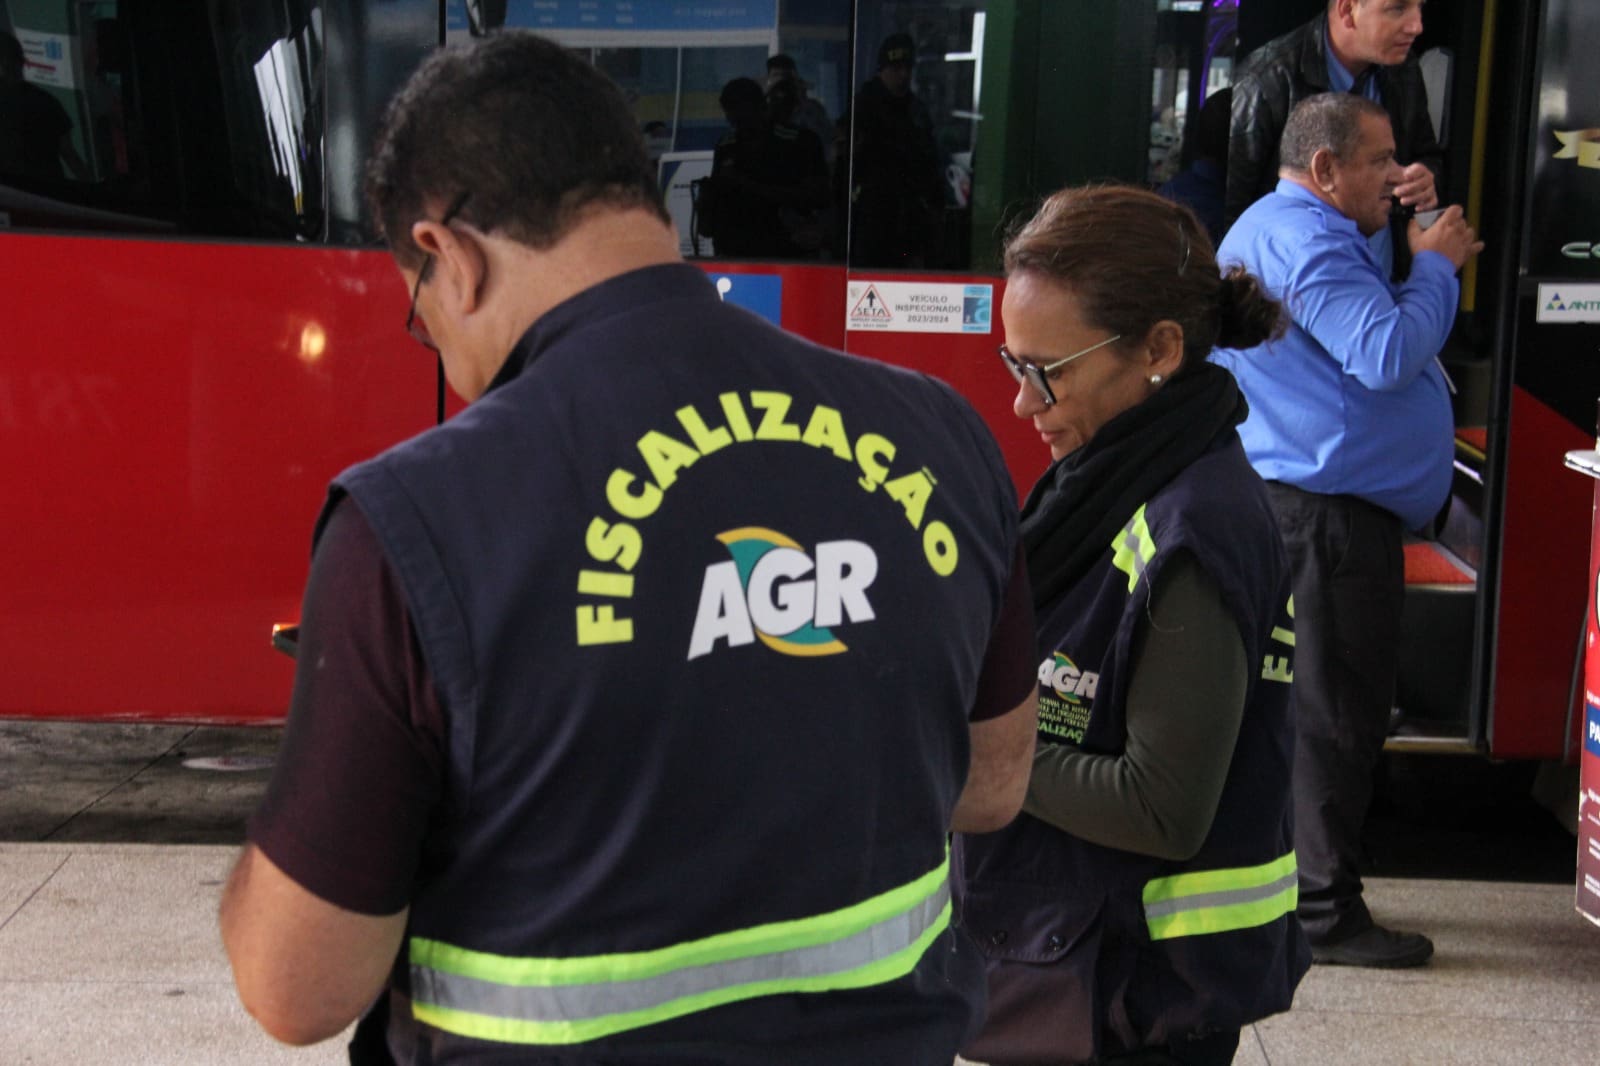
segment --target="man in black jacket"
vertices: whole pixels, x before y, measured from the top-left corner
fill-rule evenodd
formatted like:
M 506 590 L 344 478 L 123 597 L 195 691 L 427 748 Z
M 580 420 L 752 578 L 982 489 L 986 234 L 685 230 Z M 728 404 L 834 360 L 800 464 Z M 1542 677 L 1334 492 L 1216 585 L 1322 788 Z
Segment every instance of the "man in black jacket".
M 1422 0 L 1329 0 L 1326 13 L 1261 47 L 1247 59 L 1234 87 L 1224 215 L 1228 226 L 1253 202 L 1273 190 L 1279 178 L 1278 144 L 1290 111 L 1303 98 L 1327 91 L 1352 91 L 1381 103 L 1391 116 L 1398 160 L 1405 169 L 1394 198 L 1413 210 L 1431 210 L 1439 204 L 1436 186 L 1442 167 L 1442 155 L 1428 111 L 1425 87 L 1418 60 L 1410 54 L 1412 44 L 1422 31 Z

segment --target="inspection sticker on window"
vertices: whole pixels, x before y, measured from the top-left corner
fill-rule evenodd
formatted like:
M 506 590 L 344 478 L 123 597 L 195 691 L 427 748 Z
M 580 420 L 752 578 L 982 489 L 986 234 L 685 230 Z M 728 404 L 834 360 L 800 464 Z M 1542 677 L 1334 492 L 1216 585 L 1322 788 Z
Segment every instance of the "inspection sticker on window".
M 898 332 L 952 333 L 991 333 L 993 285 L 939 284 L 854 280 L 847 285 L 847 329 Z

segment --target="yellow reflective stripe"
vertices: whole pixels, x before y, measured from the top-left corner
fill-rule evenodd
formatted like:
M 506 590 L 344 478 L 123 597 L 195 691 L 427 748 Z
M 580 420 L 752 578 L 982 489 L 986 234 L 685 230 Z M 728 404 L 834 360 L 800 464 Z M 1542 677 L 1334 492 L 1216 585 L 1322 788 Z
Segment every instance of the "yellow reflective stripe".
M 1153 940 L 1226 932 L 1263 925 L 1293 911 L 1298 901 L 1297 864 L 1293 850 L 1277 859 L 1259 866 L 1196 871 L 1154 879 L 1144 886 L 1143 897 L 1147 927 Z
M 418 936 L 410 941 L 413 1012 L 418 1019 L 462 1035 L 520 1043 L 568 1043 L 592 1039 L 726 1003 L 771 994 L 860 987 L 895 979 L 911 971 L 929 944 L 950 924 L 948 853 L 939 866 L 911 882 L 851 906 L 820 915 L 742 929 L 650 951 L 570 958 L 511 957 L 475 951 Z
M 776 978 L 757 983 L 715 989 L 677 999 L 657 1007 L 575 1021 L 535 1021 L 485 1015 L 413 1002 L 413 1016 L 421 1022 L 461 1035 L 505 1043 L 565 1045 L 592 1040 L 734 1002 L 775 994 L 821 992 L 868 987 L 893 981 L 912 972 L 932 942 L 948 927 L 952 906 L 946 901 L 936 922 L 907 947 L 870 964 L 845 973 L 788 979 Z
M 1144 570 L 1157 550 L 1146 521 L 1146 505 L 1141 505 L 1123 529 L 1118 532 L 1112 544 L 1114 550 L 1113 565 L 1128 575 L 1128 590 L 1132 592 Z

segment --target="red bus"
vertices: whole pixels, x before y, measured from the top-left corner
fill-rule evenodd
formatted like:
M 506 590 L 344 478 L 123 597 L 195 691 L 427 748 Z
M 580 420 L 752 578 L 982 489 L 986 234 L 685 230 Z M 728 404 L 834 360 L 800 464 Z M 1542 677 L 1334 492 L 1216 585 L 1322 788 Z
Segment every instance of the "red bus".
M 349 0 L 219 0 L 197 7 L 150 0 L 0 0 L 0 30 L 23 59 L 3 88 L 25 123 L 0 119 L 0 440 L 5 441 L 0 548 L 0 716 L 255 723 L 282 719 L 292 664 L 268 649 L 269 626 L 297 618 L 312 521 L 333 474 L 450 414 L 436 362 L 404 335 L 405 296 L 384 252 L 373 244 L 359 191 L 362 157 L 385 99 L 429 50 L 500 25 L 531 26 L 586 54 L 625 88 L 661 165 L 664 195 L 682 223 L 685 250 L 715 276 L 724 294 L 819 342 L 941 375 L 971 399 L 999 436 L 1021 493 L 1049 458 L 1009 410 L 1014 389 L 997 361 L 1000 233 L 1041 195 L 1068 183 L 1112 179 L 1159 186 L 1192 161 L 1184 128 L 1248 50 L 1321 10 L 1324 0 L 1048 0 L 750 0 L 720 6 L 613 0 Z M 1448 155 L 1442 196 L 1465 205 L 1490 248 L 1463 277 L 1462 313 L 1446 360 L 1460 385 L 1457 498 L 1440 538 L 1416 546 L 1395 746 L 1573 761 L 1591 488 L 1561 468 L 1562 453 L 1594 443 L 1600 322 L 1586 311 L 1600 285 L 1600 73 L 1579 58 L 1600 40 L 1600 13 L 1583 0 L 1462 0 L 1429 8 L 1424 39 L 1433 114 Z M 768 55 L 791 55 L 815 112 L 830 122 L 831 200 L 795 223 L 796 256 L 783 260 L 722 258 L 697 234 L 692 181 L 726 127 L 717 94 L 734 77 L 764 78 Z M 875 74 L 878 44 L 898 32 L 914 40 L 914 83 L 937 154 L 914 241 L 869 247 L 851 121 L 856 90 Z

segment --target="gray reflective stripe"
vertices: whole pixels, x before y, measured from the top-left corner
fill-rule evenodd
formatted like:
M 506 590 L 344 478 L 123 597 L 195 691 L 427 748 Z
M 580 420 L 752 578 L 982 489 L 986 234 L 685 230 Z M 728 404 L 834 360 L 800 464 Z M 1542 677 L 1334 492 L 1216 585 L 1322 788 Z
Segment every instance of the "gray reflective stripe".
M 1123 530 L 1122 548 L 1126 550 L 1132 568 L 1131 575 L 1136 579 L 1142 576 L 1148 565 L 1140 550 L 1143 543 L 1143 537 L 1131 525 Z
M 1147 921 L 1176 913 L 1258 902 L 1268 899 L 1297 884 L 1298 872 L 1292 868 L 1289 873 L 1265 885 L 1194 895 L 1189 895 L 1163 901 L 1147 903 L 1144 908 Z
M 950 898 L 948 880 L 941 880 L 936 891 L 910 908 L 843 939 L 817 945 L 684 968 L 646 979 L 557 985 L 516 986 L 464 976 L 417 965 L 411 965 L 412 995 L 417 1003 L 476 1014 L 533 1022 L 576 1022 L 655 1008 L 697 994 L 749 985 L 792 981 L 846 974 L 911 947 L 942 919 Z

